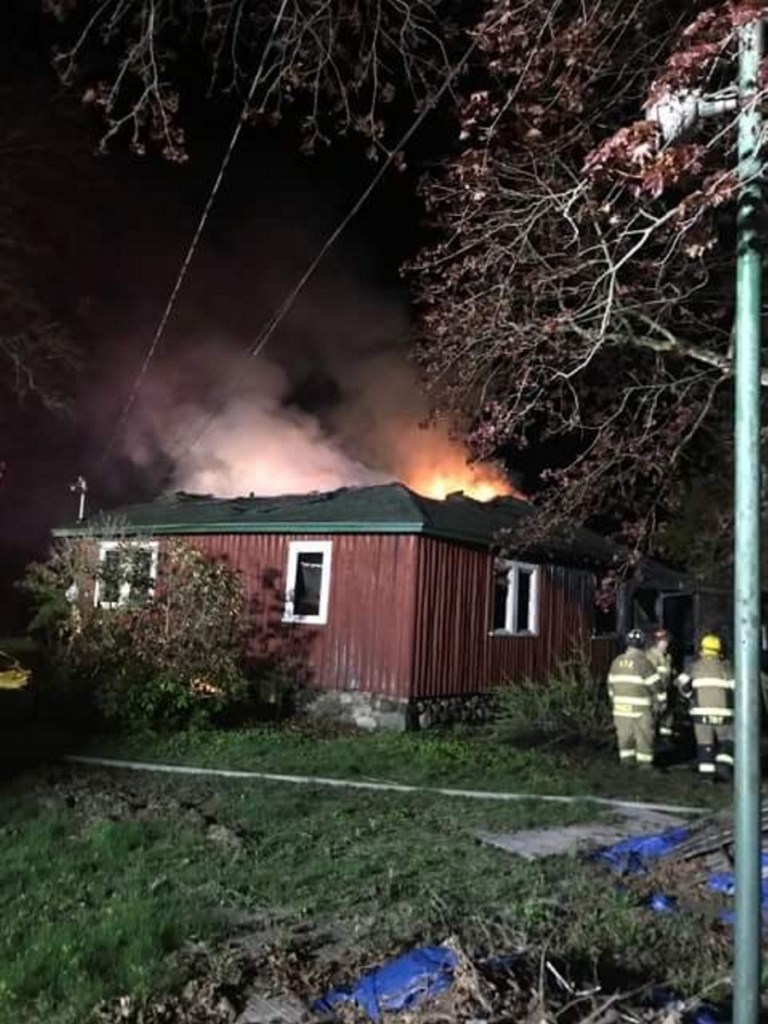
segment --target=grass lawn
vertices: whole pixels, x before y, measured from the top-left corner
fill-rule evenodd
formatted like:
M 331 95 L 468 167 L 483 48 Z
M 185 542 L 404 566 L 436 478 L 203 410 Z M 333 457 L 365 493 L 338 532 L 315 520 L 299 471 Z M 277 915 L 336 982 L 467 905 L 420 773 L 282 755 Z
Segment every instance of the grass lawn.
M 187 765 L 403 783 L 438 787 L 624 798 L 702 806 L 721 806 L 731 800 L 728 788 L 703 789 L 692 770 L 675 768 L 664 775 L 648 775 L 620 767 L 609 753 L 575 748 L 560 750 L 521 747 L 497 740 L 489 730 L 468 730 L 463 733 L 383 733 L 325 736 L 295 728 L 279 727 L 220 731 L 205 731 L 135 737 L 114 737 L 94 739 L 80 752 L 113 757 Z
M 693 916 L 654 916 L 632 894 L 618 890 L 612 877 L 573 857 L 529 863 L 478 845 L 475 829 L 509 830 L 585 820 L 597 813 L 593 805 L 500 804 L 412 795 L 368 794 L 220 780 L 201 780 L 54 768 L 22 777 L 0 790 L 0 1023 L 81 1024 L 97 1000 L 126 993 L 140 994 L 173 982 L 171 953 L 190 939 L 214 940 L 232 929 L 233 914 L 242 919 L 267 910 L 284 912 L 298 921 L 340 922 L 355 955 L 385 956 L 423 941 L 441 941 L 454 932 L 469 946 L 503 949 L 520 942 L 547 944 L 549 953 L 627 971 L 694 991 L 726 972 L 727 942 Z M 424 781 L 436 781 L 451 748 L 425 746 L 417 759 Z M 309 769 L 299 738 L 282 746 L 282 768 Z M 486 778 L 508 786 L 503 770 L 516 763 L 511 753 L 508 760 L 486 766 Z M 345 773 L 368 748 L 360 740 L 336 768 Z M 458 754 L 452 781 L 469 781 L 471 767 Z M 200 738 L 175 748 L 178 758 L 203 751 Z M 380 764 L 396 748 L 372 741 Z M 252 737 L 252 749 L 268 756 L 267 739 Z M 230 749 L 248 757 L 246 736 Z M 312 770 L 328 764 L 316 753 Z M 208 757 L 215 756 L 215 744 L 209 736 Z

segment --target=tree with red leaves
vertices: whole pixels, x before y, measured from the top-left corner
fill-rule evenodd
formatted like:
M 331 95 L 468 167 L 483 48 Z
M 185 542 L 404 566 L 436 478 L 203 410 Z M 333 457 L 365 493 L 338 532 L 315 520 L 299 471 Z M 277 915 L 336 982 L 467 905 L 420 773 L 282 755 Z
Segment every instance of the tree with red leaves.
M 213 94 L 234 94 L 246 103 L 248 119 L 276 123 L 289 108 L 302 124 L 304 148 L 309 152 L 335 135 L 356 133 L 365 137 L 370 157 L 387 154 L 387 111 L 403 96 L 411 107 L 429 102 L 450 64 L 453 43 L 459 38 L 458 0 L 218 0 L 40 0 L 44 9 L 62 23 L 62 41 L 54 61 L 62 80 L 80 91 L 84 102 L 100 108 L 107 126 L 102 145 L 126 134 L 135 153 L 144 153 L 149 146 L 175 162 L 187 159 L 183 122 L 179 115 L 184 93 L 195 79 Z
M 438 173 L 427 177 L 422 190 L 436 239 L 408 268 L 420 313 L 418 356 L 436 408 L 466 423 L 473 452 L 483 458 L 504 453 L 511 463 L 523 448 L 541 444 L 551 456 L 541 469 L 538 498 L 544 519 L 560 515 L 616 530 L 638 550 L 658 537 L 661 524 L 694 513 L 687 494 L 694 480 L 717 501 L 698 503 L 699 527 L 711 517 L 722 531 L 732 465 L 732 342 L 736 181 L 734 177 L 736 28 L 765 10 L 756 0 L 705 5 L 673 0 L 559 0 L 530 8 L 499 0 L 475 28 L 481 60 L 460 112 L 460 149 Z

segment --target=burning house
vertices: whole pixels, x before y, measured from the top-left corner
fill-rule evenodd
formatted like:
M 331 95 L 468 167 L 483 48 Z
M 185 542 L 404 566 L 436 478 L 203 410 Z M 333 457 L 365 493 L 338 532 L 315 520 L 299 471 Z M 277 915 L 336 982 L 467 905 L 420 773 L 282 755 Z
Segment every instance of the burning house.
M 629 586 L 621 589 L 615 607 L 606 613 L 595 604 L 596 589 L 607 568 L 616 563 L 618 548 L 592 532 L 576 528 L 521 547 L 519 540 L 500 558 L 499 537 L 522 537 L 530 505 L 510 495 L 482 502 L 459 493 L 442 500 L 423 497 L 399 483 L 293 496 L 226 499 L 180 493 L 113 511 L 123 541 L 145 550 L 150 573 L 156 576 L 168 538 L 181 537 L 211 557 L 224 557 L 241 572 L 250 605 L 252 657 L 284 658 L 299 667 L 309 687 L 326 692 L 325 702 L 343 705 L 361 725 L 399 724 L 452 703 L 461 705 L 494 687 L 525 678 L 544 678 L 560 659 L 581 647 L 597 672 L 604 671 L 633 612 Z M 117 545 L 93 519 L 54 531 L 58 536 L 81 537 L 97 544 L 102 563 Z M 645 567 L 643 587 L 672 592 L 685 584 L 674 573 L 655 565 Z M 108 594 L 97 587 L 94 601 L 112 605 L 128 599 L 127 584 Z

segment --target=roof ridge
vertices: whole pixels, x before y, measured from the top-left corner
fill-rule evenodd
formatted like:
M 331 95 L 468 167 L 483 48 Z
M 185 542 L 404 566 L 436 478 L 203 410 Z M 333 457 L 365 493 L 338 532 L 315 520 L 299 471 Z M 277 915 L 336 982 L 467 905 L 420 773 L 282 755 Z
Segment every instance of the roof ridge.
M 405 484 L 398 481 L 393 485 L 404 493 L 407 498 L 410 505 L 425 525 L 433 527 L 435 525 L 434 520 L 428 508 L 424 503 L 433 500 L 419 494 Z

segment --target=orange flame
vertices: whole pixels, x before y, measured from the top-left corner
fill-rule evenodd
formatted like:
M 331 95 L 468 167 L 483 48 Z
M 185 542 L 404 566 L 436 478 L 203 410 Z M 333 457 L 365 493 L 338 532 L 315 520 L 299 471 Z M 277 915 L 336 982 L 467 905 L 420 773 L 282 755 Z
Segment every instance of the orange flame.
M 524 496 L 513 487 L 505 478 L 502 473 L 493 467 L 478 464 L 467 465 L 458 454 L 455 458 L 444 461 L 440 460 L 436 466 L 423 466 L 406 475 L 403 482 L 415 492 L 425 497 L 443 500 L 451 493 L 462 492 L 469 497 L 482 502 L 489 501 L 498 496 L 513 496 L 524 500 Z

